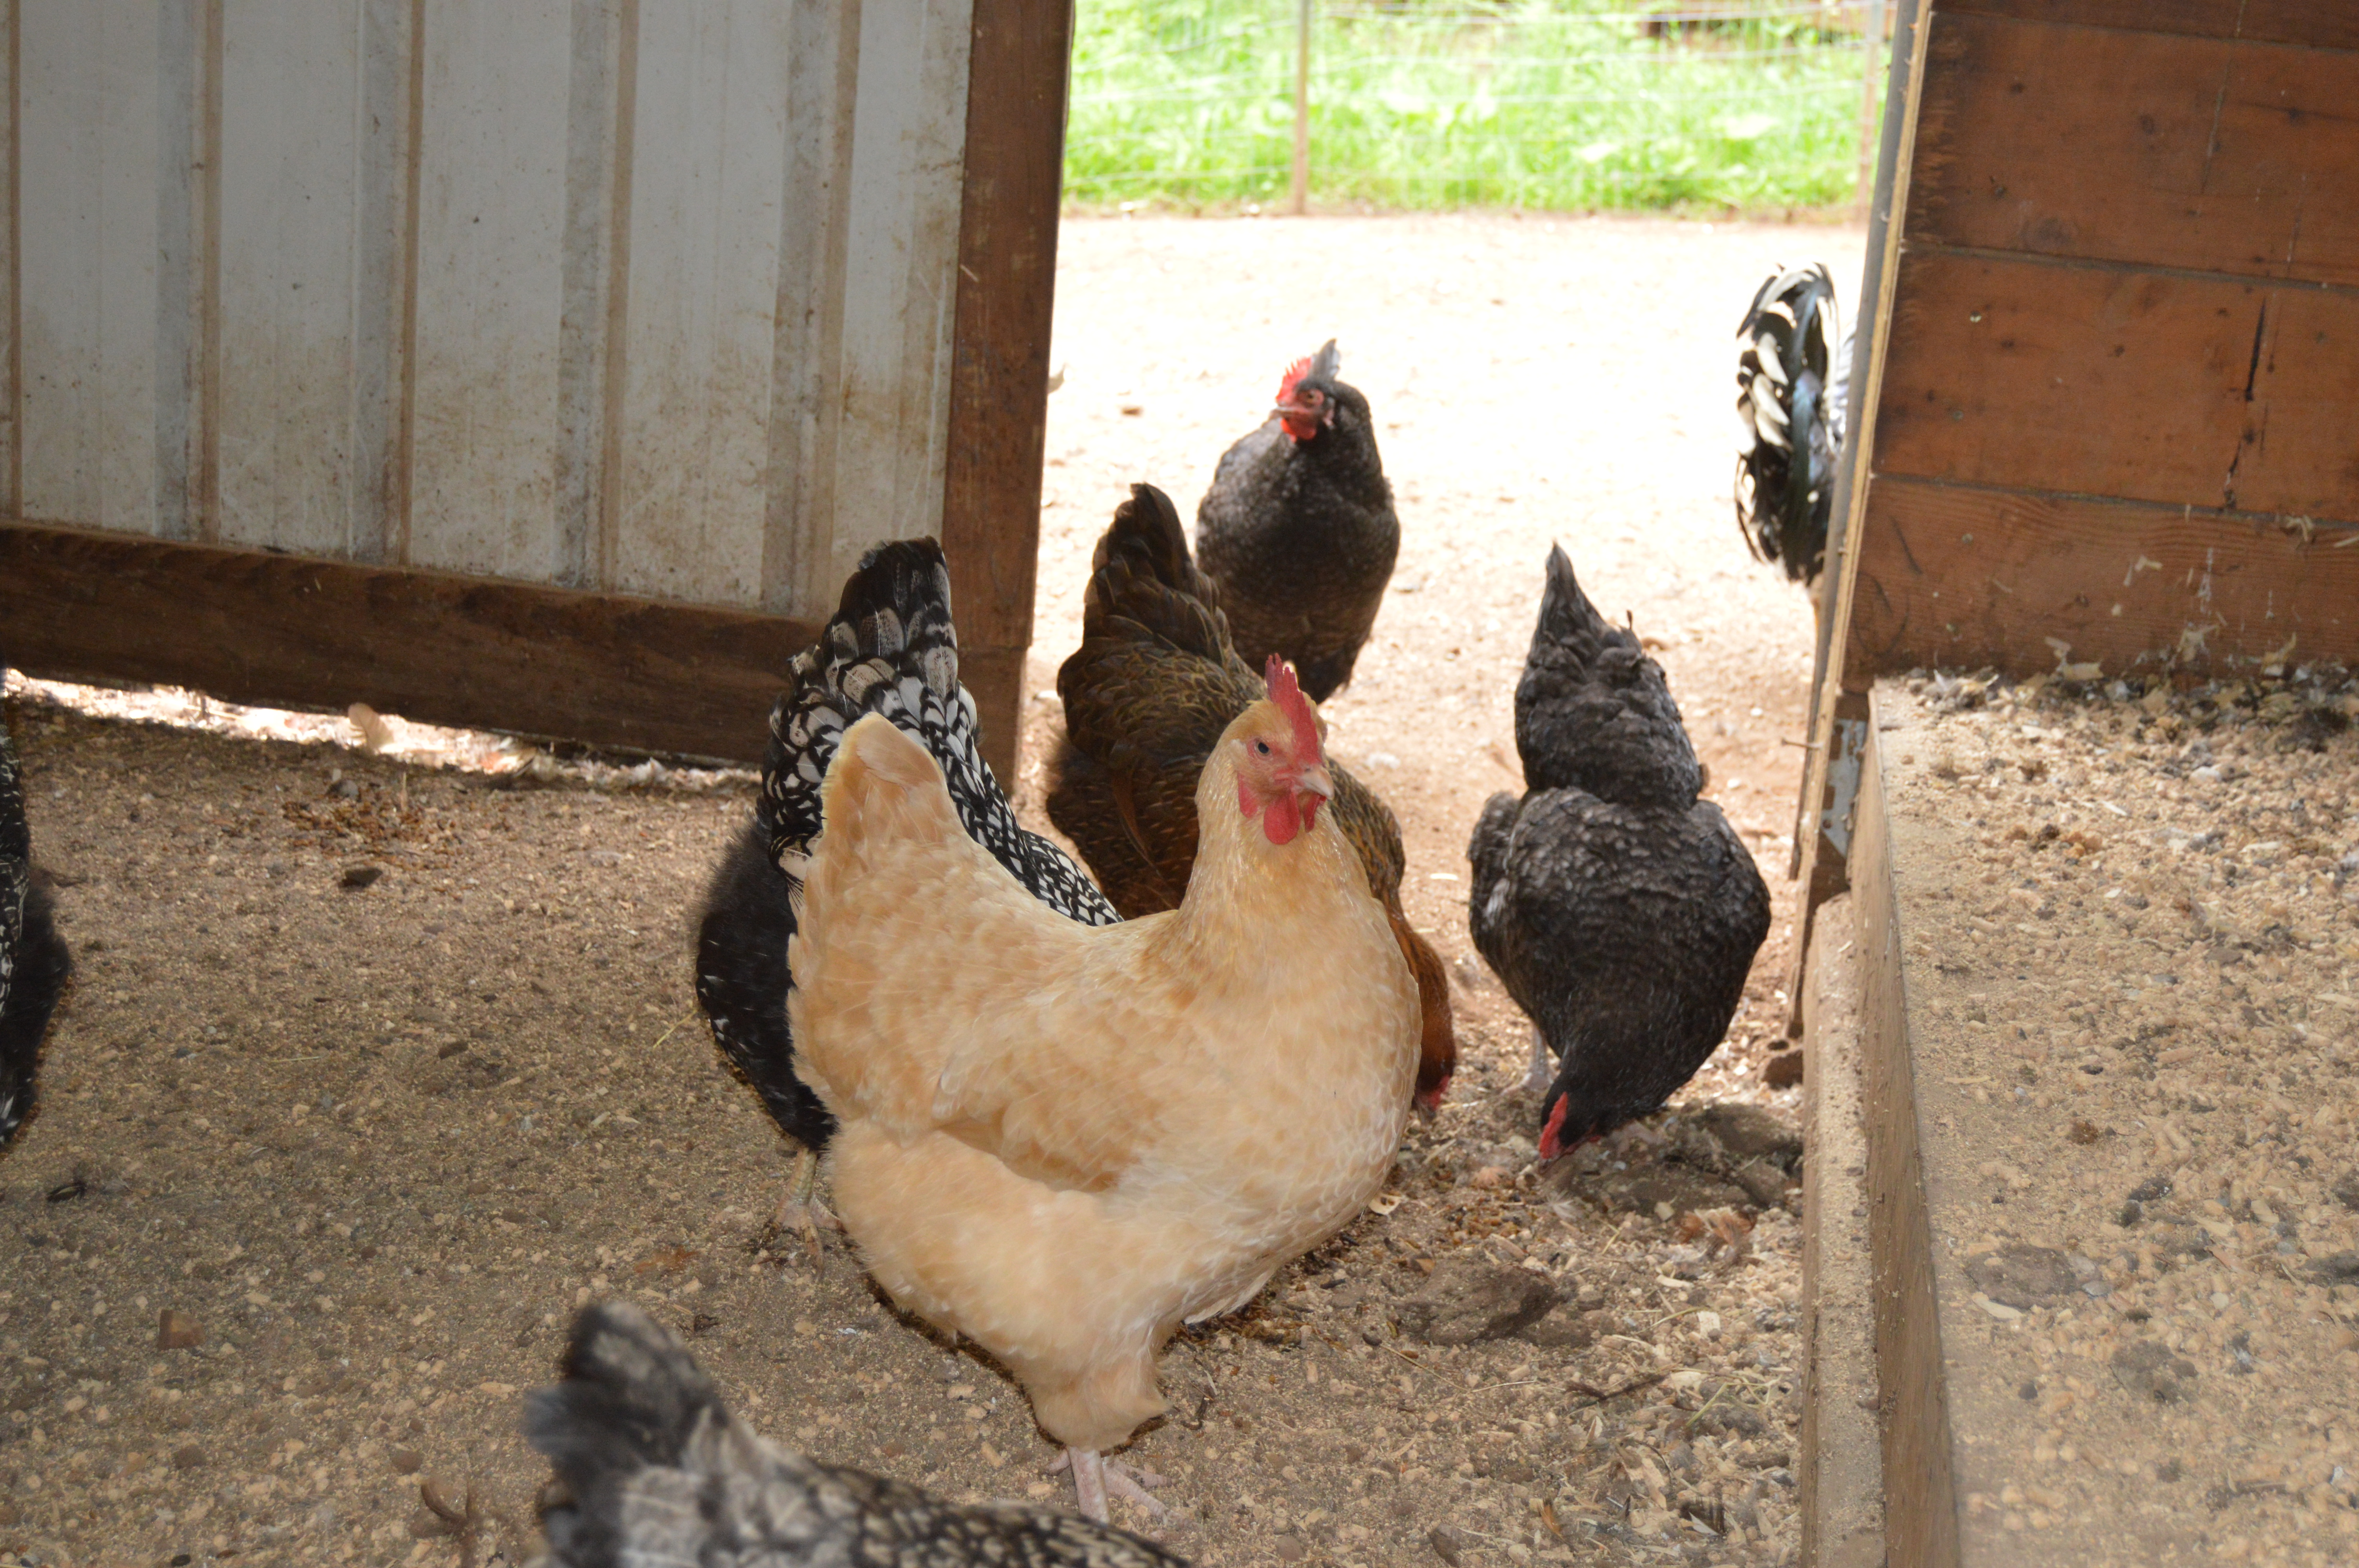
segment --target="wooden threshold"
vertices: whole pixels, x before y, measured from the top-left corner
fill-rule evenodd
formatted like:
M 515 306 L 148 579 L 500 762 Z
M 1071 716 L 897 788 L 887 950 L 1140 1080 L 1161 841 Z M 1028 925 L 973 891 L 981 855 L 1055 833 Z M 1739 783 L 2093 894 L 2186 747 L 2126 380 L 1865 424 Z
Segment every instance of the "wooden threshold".
M 593 744 L 759 764 L 767 742 L 767 715 L 794 655 L 817 639 L 816 626 L 777 616 L 402 568 L 371 566 L 0 519 L 0 660 L 39 677 L 142 681 L 190 687 L 235 703 L 339 711 L 356 701 L 413 720 L 571 739 Z

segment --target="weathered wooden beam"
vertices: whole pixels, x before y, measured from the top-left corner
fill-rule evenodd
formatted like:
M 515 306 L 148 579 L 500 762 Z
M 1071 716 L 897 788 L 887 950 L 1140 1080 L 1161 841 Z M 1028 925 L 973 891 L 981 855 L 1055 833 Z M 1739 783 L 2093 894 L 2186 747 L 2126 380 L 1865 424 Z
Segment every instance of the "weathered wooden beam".
M 2107 676 L 2166 667 L 2206 673 L 2249 669 L 2278 658 L 2359 663 L 2359 527 L 2293 523 L 2276 515 L 1940 484 L 1877 475 L 1860 540 L 1859 584 L 1846 648 L 1850 683 L 1915 667 L 1998 668 L 2017 676 L 2054 668 L 2067 649 L 2071 662 L 2098 662 Z
M 1884 1526 L 1891 1563 L 1944 1568 L 1960 1563 L 1959 1502 L 1932 1233 L 1928 1206 L 1922 1119 L 1901 941 L 1904 912 L 1897 896 L 1879 727 L 1886 721 L 1877 702 L 1872 708 L 1862 769 L 1850 863 L 1858 945 L 1860 1095 L 1865 1116 L 1865 1173 L 1875 1351 L 1883 1410 L 1883 1475 L 1887 1478 Z
M 1904 254 L 1875 424 L 1875 473 L 2153 502 L 2359 521 L 2359 474 L 2350 461 L 2349 408 L 2359 399 L 2359 289 L 2324 288 L 2100 264 L 1936 251 Z
M 2323 48 L 2359 49 L 2359 10 L 2327 0 L 1940 0 L 1936 9 L 1942 14 L 1971 14 L 2168 34 L 2256 39 Z
M 978 705 L 985 761 L 1012 787 L 1023 693 L 1024 656 L 1031 640 L 1071 16 L 1071 0 L 976 0 L 973 9 L 942 538 L 951 577 L 964 681 Z
M 1911 248 L 1973 247 L 2341 285 L 2359 284 L 2359 205 L 2326 195 L 2359 188 L 2359 124 L 2347 113 L 2355 63 L 2348 54 L 2269 43 L 2074 27 L 2060 21 L 1942 15 L 1931 36 L 1906 230 Z
M 767 741 L 766 717 L 793 655 L 817 637 L 812 624 L 763 614 L 403 568 L 394 568 L 0 520 L 0 659 L 38 676 L 141 680 L 190 686 L 234 702 L 336 711 L 356 701 L 416 720 L 506 730 L 658 752 L 759 762 Z

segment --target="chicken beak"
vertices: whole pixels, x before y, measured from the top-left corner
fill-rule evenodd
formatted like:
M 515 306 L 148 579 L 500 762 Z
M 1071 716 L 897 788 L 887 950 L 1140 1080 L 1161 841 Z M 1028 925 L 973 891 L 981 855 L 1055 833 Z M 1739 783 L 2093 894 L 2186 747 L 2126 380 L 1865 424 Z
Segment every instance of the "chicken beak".
M 1299 793 L 1315 795 L 1322 800 L 1332 800 L 1336 793 L 1332 774 L 1323 764 L 1317 764 L 1302 772 L 1296 783 L 1296 788 Z

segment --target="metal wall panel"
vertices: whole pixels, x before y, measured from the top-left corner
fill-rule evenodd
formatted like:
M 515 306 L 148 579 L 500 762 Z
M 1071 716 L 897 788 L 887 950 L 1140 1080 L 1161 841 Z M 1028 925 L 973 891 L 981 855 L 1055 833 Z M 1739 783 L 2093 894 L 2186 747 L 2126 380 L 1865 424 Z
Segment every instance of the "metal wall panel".
M 361 224 L 361 0 L 244 0 L 225 9 L 222 92 L 221 355 L 218 539 L 316 555 L 350 556 L 356 543 L 357 251 Z
M 403 563 L 545 582 L 560 581 L 556 460 L 571 16 L 563 0 L 427 0 L 424 23 L 410 506 Z
M 611 581 L 630 592 L 751 607 L 759 603 L 786 155 L 788 25 L 783 8 L 766 0 L 689 0 L 644 9 L 637 43 L 619 477 Z
M 164 7 L 158 0 L 22 0 L 19 16 L 19 256 L 23 515 L 149 535 L 158 529 L 157 425 L 160 104 L 158 73 Z
M 1060 114 L 1070 5 L 1063 0 L 0 0 L 9 112 L 1 146 L 0 523 L 144 536 L 160 546 L 140 570 L 201 576 L 226 602 L 305 579 L 229 568 L 202 551 L 267 552 L 369 569 L 334 580 L 382 596 L 406 569 L 666 602 L 686 616 L 672 632 L 694 647 L 703 611 L 818 621 L 864 548 L 915 533 L 959 536 L 952 563 L 982 679 L 1012 720 L 1029 611 L 1037 487 L 1046 323 Z M 945 516 L 953 405 L 1004 460 L 962 480 L 961 518 Z M 107 649 L 60 622 L 40 643 L 86 674 L 108 667 Z M 241 689 L 318 692 L 332 684 L 332 659 L 294 677 L 238 666 Z M 970 73 L 987 57 L 985 157 L 970 178 Z M 18 544 L 50 562 L 114 559 L 30 533 Z

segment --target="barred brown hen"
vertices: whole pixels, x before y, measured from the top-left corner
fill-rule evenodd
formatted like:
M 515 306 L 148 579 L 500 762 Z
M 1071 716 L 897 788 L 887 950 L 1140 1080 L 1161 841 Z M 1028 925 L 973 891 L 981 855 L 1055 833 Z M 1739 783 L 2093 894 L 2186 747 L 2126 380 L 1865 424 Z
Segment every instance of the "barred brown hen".
M 1096 548 L 1085 600 L 1083 643 L 1059 671 L 1068 738 L 1053 762 L 1047 806 L 1051 820 L 1078 848 L 1125 918 L 1179 906 L 1193 868 L 1199 833 L 1194 796 L 1201 764 L 1230 720 L 1265 695 L 1265 685 L 1232 641 L 1218 590 L 1191 561 L 1178 514 L 1168 496 L 1152 485 L 1137 484 Z M 1455 1067 L 1455 1045 L 1447 976 L 1438 954 L 1408 924 L 1399 899 L 1406 858 L 1397 823 L 1383 801 L 1339 764 L 1331 762 L 1338 791 L 1332 808 L 1386 913 L 1418 983 L 1423 1021 L 1417 1102 L 1429 1110 L 1438 1106 Z
M 1236 650 L 1252 668 L 1276 654 L 1294 664 L 1305 692 L 1321 703 L 1350 680 L 1359 653 L 1368 639 L 1397 559 L 1400 532 L 1390 487 L 1384 475 L 1367 399 L 1338 378 L 1339 354 L 1332 339 L 1318 353 L 1289 367 L 1267 422 L 1233 445 L 1223 456 L 1198 512 L 1197 546 L 1203 571 L 1219 585 Z

